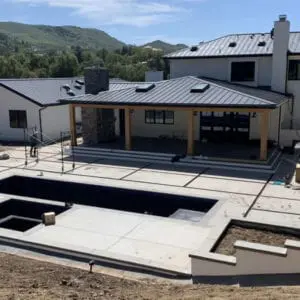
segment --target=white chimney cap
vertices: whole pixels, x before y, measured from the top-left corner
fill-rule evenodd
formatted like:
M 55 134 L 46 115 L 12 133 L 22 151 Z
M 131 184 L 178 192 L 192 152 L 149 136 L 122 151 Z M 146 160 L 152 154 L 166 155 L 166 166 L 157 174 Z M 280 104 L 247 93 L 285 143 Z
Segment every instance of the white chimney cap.
M 280 15 L 279 16 L 279 21 L 286 21 L 287 19 L 287 15 L 282 15 L 284 14 Z

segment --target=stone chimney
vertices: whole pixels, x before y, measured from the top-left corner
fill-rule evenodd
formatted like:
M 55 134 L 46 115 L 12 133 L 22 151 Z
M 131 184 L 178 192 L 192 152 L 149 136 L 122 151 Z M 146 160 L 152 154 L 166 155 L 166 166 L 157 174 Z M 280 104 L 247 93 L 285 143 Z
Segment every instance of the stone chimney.
M 85 93 L 87 94 L 91 94 L 95 95 L 102 91 L 105 91 L 109 89 L 109 74 L 107 69 L 98 67 L 91 67 L 85 69 L 84 78 L 85 76 Z
M 115 139 L 115 118 L 113 109 L 107 109 L 87 107 L 82 107 L 82 127 L 83 143 L 88 145 L 91 144 L 97 144 L 103 142 L 107 142 L 111 141 Z M 101 92 L 109 90 L 109 74 L 107 69 L 98 67 L 91 67 L 85 69 L 85 93 L 88 94 L 96 95 Z
M 273 91 L 284 93 L 286 92 L 287 68 L 287 61 L 288 63 L 287 55 L 289 47 L 290 23 L 287 19 L 287 15 L 280 15 L 279 20 L 275 22 L 274 29 L 272 30 L 273 36 L 273 49 L 272 72 L 272 76 L 271 87 Z

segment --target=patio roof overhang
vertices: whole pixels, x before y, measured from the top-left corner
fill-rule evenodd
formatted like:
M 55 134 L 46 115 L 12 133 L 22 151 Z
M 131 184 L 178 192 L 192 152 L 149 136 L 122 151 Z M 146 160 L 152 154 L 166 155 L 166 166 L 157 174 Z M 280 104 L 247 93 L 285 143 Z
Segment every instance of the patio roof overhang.
M 72 104 L 76 106 L 90 106 L 108 108 L 119 108 L 154 109 L 209 111 L 250 111 L 273 110 L 290 100 L 289 96 L 269 91 L 253 88 L 229 84 L 224 85 L 218 82 L 211 80 L 205 80 L 189 76 L 155 83 L 155 87 L 144 92 L 137 92 L 136 87 L 131 87 L 127 89 L 108 91 L 102 92 L 96 95 L 89 94 L 61 99 L 59 103 L 66 104 Z M 209 88 L 202 92 L 193 92 L 193 89 L 200 84 L 209 85 Z

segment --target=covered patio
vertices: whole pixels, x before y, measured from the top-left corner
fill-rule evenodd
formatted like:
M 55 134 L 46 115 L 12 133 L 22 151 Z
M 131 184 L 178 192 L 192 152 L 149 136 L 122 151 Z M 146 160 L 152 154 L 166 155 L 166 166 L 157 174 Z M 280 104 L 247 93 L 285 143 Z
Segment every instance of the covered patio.
M 288 97 L 281 94 L 262 90 L 231 85 L 223 85 L 212 81 L 204 80 L 193 77 L 185 77 L 176 79 L 159 82 L 155 84 L 148 84 L 124 90 L 102 92 L 96 95 L 85 95 L 61 100 L 62 103 L 68 103 L 70 108 L 70 125 L 72 141 L 72 145 L 76 146 L 75 108 L 106 110 L 124 110 L 124 138 L 117 137 L 117 142 L 102 143 L 97 146 L 103 147 L 120 148 L 124 145 L 124 149 L 129 151 L 133 150 L 153 152 L 171 152 L 192 156 L 196 155 L 211 156 L 224 156 L 235 159 L 257 159 L 265 162 L 268 157 L 268 144 L 270 125 L 270 116 L 272 112 L 288 102 Z M 203 144 L 198 139 L 197 130 L 200 113 L 246 113 L 258 115 L 259 121 L 259 145 L 242 144 L 237 146 L 233 143 L 229 144 L 222 143 L 218 144 Z M 184 140 L 156 139 L 147 139 L 142 136 L 136 137 L 132 132 L 133 114 L 137 111 L 147 111 L 145 110 L 183 112 L 187 118 L 181 121 L 185 123 L 186 132 Z M 280 113 L 277 121 L 278 133 L 280 130 L 282 117 Z

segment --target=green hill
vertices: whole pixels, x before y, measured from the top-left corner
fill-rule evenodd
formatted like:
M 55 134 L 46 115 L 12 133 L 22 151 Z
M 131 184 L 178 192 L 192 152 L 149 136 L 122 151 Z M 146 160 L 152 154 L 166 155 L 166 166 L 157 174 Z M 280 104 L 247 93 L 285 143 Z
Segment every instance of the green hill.
M 164 53 L 168 53 L 183 49 L 188 47 L 187 45 L 183 44 L 177 44 L 175 45 L 164 42 L 160 40 L 157 40 L 150 43 L 143 45 L 143 47 L 150 47 L 156 49 L 161 49 Z
M 14 42 L 17 43 L 26 44 L 38 50 L 63 49 L 73 46 L 79 45 L 84 48 L 98 49 L 105 48 L 108 50 L 115 50 L 122 47 L 124 43 L 112 37 L 103 31 L 95 29 L 83 28 L 72 26 L 56 26 L 36 25 L 32 25 L 10 22 L 0 22 L 0 45 L 9 43 L 10 44 Z

